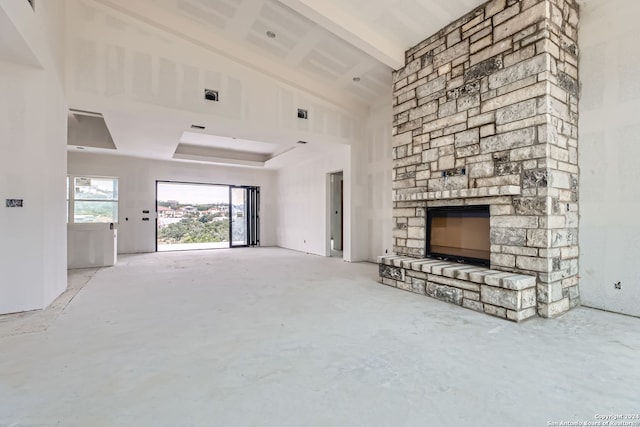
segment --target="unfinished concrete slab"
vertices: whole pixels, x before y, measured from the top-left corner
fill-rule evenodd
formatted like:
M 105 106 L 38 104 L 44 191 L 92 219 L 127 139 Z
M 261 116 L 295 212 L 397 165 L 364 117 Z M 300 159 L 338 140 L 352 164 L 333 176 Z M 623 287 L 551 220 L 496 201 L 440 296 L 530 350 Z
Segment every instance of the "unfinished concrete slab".
M 537 318 L 517 324 L 377 284 L 377 264 L 344 262 L 275 248 L 258 248 L 120 256 L 118 265 L 98 271 L 47 328 L 27 333 L 0 336 L 0 425 L 125 426 L 461 426 L 547 426 L 549 422 L 599 421 L 597 416 L 638 413 L 640 398 L 640 319 L 580 307 L 553 321 Z

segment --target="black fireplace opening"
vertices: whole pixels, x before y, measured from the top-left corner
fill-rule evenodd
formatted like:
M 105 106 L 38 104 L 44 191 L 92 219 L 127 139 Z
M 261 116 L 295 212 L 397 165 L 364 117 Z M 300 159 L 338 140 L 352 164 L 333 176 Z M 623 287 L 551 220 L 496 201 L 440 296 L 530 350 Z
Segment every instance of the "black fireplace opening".
M 490 267 L 490 214 L 488 205 L 475 205 L 471 206 L 453 206 L 428 208 L 426 214 L 426 257 Z

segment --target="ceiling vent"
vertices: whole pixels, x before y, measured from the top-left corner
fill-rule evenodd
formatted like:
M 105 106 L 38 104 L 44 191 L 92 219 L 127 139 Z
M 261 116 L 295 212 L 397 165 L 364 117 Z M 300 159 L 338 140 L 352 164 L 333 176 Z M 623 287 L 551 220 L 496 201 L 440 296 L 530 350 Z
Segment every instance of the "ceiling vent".
M 300 119 L 308 119 L 308 111 L 303 109 L 300 109 L 300 107 L 297 111 L 297 117 Z
M 215 101 L 215 102 L 219 101 L 219 94 L 217 90 L 209 89 L 204 88 L 204 98 L 209 101 Z

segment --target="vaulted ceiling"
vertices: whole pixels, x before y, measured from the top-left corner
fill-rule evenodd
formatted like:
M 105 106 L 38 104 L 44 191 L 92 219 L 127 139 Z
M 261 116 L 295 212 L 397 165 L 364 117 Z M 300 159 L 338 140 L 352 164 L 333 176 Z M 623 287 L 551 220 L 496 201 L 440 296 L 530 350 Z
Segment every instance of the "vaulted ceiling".
M 187 0 L 86 0 L 89 4 L 124 17 L 165 34 L 167 38 L 175 38 L 198 45 L 278 80 L 289 86 L 303 90 L 314 96 L 333 102 L 339 108 L 365 111 L 369 106 L 391 97 L 391 70 L 403 67 L 405 51 L 480 4 L 482 0 Z M 104 114 L 118 151 L 128 155 L 126 134 L 147 134 L 155 129 L 162 133 L 145 139 L 156 141 L 171 135 L 176 147 L 166 140 L 166 149 L 174 153 L 185 143 L 185 122 L 175 122 L 175 129 L 164 119 L 162 126 L 145 126 L 143 117 L 153 116 L 143 113 L 137 121 L 105 110 Z M 255 137 L 256 133 L 239 133 L 239 138 L 271 143 L 281 138 L 285 146 L 273 147 L 273 153 L 257 153 L 264 157 L 288 151 L 295 143 L 291 134 L 261 139 Z M 220 151 L 228 141 L 219 138 L 210 142 L 211 148 Z M 242 149 L 243 156 L 259 145 L 245 144 Z M 86 100 L 73 108 L 91 109 L 92 104 Z M 197 142 L 200 147 L 209 144 L 201 137 Z M 222 135 L 216 136 L 235 137 L 227 132 Z M 142 127 L 136 131 L 135 122 Z M 96 102 L 96 109 L 103 108 Z M 208 134 L 206 130 L 198 133 Z

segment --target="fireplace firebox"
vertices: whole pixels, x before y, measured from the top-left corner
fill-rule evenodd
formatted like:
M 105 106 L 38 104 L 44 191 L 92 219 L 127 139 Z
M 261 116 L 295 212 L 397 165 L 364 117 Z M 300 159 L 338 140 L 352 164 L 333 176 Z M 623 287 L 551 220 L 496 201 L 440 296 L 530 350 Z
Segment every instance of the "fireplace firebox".
M 452 206 L 427 208 L 426 253 L 428 257 L 488 267 L 490 263 L 490 214 L 488 205 L 476 205 L 472 206 Z

